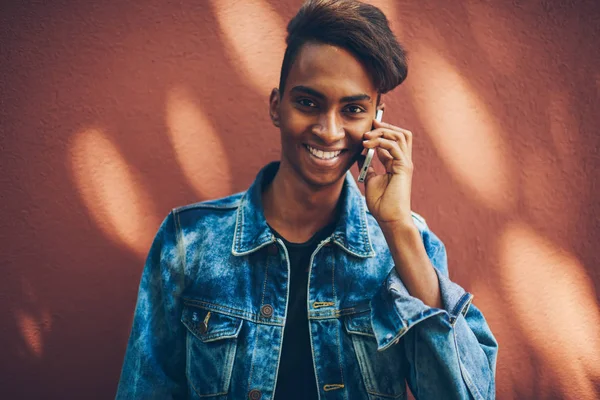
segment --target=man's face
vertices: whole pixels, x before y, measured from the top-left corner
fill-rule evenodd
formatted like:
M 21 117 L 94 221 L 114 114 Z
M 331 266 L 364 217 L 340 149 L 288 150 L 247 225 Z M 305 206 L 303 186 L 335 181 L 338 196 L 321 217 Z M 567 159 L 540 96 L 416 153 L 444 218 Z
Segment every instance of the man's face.
M 344 49 L 325 44 L 307 43 L 300 50 L 291 68 L 285 84 L 284 94 L 273 91 L 270 104 L 272 117 L 281 132 L 282 152 L 282 166 L 290 167 L 304 182 L 314 187 L 324 187 L 340 181 L 362 151 L 362 135 L 371 129 L 376 109 L 377 92 L 366 69 L 362 65 L 351 53 Z

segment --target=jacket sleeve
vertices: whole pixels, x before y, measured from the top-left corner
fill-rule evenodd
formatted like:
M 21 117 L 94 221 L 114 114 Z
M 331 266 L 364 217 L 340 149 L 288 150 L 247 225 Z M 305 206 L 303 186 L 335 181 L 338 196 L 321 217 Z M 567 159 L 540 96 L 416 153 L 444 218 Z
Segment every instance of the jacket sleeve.
M 449 279 L 446 252 L 443 243 L 428 228 L 422 220 L 418 222 L 419 227 L 426 250 L 438 276 L 444 309 L 431 308 L 418 299 L 410 296 L 394 267 L 371 302 L 371 311 L 372 323 L 378 346 L 378 350 L 382 351 L 399 342 L 404 346 L 410 369 L 407 382 L 416 399 L 495 399 L 495 374 L 498 345 L 481 311 L 471 304 L 473 296 Z
M 127 347 L 116 397 L 118 399 L 166 399 L 185 398 L 187 394 L 185 378 L 185 332 L 180 320 L 182 309 L 180 294 L 184 286 L 183 278 L 184 249 L 176 227 L 175 214 L 171 212 L 162 223 L 150 249 L 142 274 L 131 332 Z

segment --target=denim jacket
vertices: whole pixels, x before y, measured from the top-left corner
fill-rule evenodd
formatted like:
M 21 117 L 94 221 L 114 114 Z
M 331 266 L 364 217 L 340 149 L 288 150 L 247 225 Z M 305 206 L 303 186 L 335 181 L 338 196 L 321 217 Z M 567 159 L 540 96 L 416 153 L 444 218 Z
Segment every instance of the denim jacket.
M 197 399 L 273 399 L 285 325 L 288 294 L 289 259 L 284 244 L 274 236 L 265 219 L 261 199 L 263 181 L 273 178 L 279 163 L 272 163 L 262 169 L 248 191 L 227 197 L 173 209 L 162 223 L 149 252 L 141 280 L 135 313 L 116 399 L 186 398 Z M 333 234 L 321 242 L 311 256 L 307 309 L 315 375 L 320 399 L 403 399 L 407 398 L 406 381 L 416 399 L 493 399 L 495 395 L 495 373 L 497 343 L 480 311 L 471 303 L 473 296 L 449 279 L 445 246 L 429 229 L 422 217 L 412 214 L 428 255 L 437 272 L 444 308 L 432 308 L 410 295 L 397 274 L 385 239 L 375 219 L 367 210 L 365 200 L 349 172 L 342 191 L 340 218 Z

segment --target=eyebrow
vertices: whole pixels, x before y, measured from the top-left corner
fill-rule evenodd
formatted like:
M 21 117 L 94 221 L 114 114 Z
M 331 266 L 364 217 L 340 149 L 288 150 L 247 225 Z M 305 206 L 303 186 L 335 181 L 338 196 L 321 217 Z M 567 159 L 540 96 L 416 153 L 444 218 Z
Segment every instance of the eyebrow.
M 323 100 L 325 99 L 325 95 L 318 91 L 309 87 L 300 85 L 293 87 L 290 91 L 291 93 L 298 92 L 308 94 L 317 98 Z M 359 94 L 348 96 L 342 97 L 339 101 L 343 103 L 367 100 L 371 101 L 371 97 L 369 95 L 362 93 L 364 94 Z

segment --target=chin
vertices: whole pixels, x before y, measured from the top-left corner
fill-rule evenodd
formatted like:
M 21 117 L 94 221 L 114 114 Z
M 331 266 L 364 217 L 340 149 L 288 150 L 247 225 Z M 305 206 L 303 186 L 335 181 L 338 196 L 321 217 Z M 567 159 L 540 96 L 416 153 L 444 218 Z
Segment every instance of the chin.
M 312 168 L 312 166 L 298 165 L 297 171 L 301 176 L 303 180 L 311 186 L 317 188 L 325 188 L 336 184 L 343 180 L 350 166 L 343 165 L 333 169 L 327 170 L 321 170 Z

